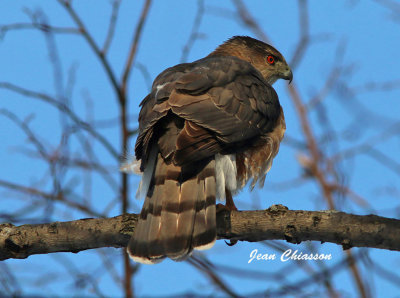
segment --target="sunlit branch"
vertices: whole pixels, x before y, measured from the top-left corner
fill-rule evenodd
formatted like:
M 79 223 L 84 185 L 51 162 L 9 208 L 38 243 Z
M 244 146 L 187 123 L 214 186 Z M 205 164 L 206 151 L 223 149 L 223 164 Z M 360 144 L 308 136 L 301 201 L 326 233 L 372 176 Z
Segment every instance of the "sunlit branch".
M 268 210 L 252 211 L 222 211 L 217 214 L 217 233 L 219 239 L 225 239 L 254 242 L 266 240 L 285 240 L 295 245 L 308 240 L 335 243 L 346 249 L 353 247 L 369 247 L 400 251 L 400 220 L 370 215 L 363 216 L 334 211 L 313 211 L 289 210 L 281 205 L 273 205 Z M 46 224 L 15 226 L 11 224 L 0 224 L 0 260 L 11 258 L 25 258 L 30 255 L 64 251 L 73 252 L 102 247 L 125 247 L 134 231 L 138 215 L 132 214 L 126 214 L 111 218 L 85 219 L 67 222 L 58 222 Z

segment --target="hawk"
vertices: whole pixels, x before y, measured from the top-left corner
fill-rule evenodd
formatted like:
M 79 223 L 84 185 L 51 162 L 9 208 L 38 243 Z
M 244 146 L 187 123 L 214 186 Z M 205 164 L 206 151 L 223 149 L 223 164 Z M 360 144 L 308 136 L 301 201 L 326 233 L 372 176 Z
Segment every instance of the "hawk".
M 258 181 L 261 187 L 276 155 L 286 127 L 283 113 L 277 94 L 271 85 L 278 79 L 292 80 L 292 71 L 281 54 L 272 46 L 247 36 L 234 36 L 222 44 L 206 57 L 191 63 L 183 63 L 167 69 L 156 77 L 150 93 L 140 103 L 139 132 L 135 147 L 136 161 L 124 164 L 121 169 L 130 173 L 138 162 L 143 175 L 138 190 L 138 196 L 146 196 L 134 233 L 126 250 L 135 262 L 150 264 L 156 263 L 168 257 L 176 261 L 184 260 L 194 249 L 200 250 L 212 247 L 216 239 L 216 198 L 226 199 L 226 209 L 237 210 L 231 197 L 249 182 L 252 189 Z

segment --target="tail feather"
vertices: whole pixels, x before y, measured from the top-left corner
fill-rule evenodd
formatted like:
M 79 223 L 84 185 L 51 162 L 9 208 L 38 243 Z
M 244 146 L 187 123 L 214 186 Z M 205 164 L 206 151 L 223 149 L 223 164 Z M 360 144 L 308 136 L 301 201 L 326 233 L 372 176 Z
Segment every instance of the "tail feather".
M 197 198 L 196 211 L 197 211 L 195 219 L 192 243 L 193 247 L 198 250 L 211 248 L 214 244 L 216 239 L 216 188 L 215 165 L 215 160 L 212 160 L 204 170 L 198 175 L 199 189 Z
M 158 189 L 156 188 L 153 193 L 153 196 L 148 198 L 150 201 L 148 213 L 146 221 L 143 222 L 143 231 L 140 232 L 143 233 L 143 238 L 138 237 L 139 240 L 142 239 L 141 244 L 143 248 L 142 256 L 148 254 L 153 256 L 152 259 L 155 260 L 163 258 L 163 252 L 160 246 L 161 244 L 161 240 L 159 236 L 161 227 L 161 219 L 160 217 L 161 213 L 160 202 L 161 196 Z M 146 200 L 148 199 L 146 196 Z
M 135 241 L 132 237 L 129 243 L 128 248 L 128 252 L 134 261 L 146 264 L 153 264 L 158 262 L 162 260 L 162 253 L 155 251 L 153 248 L 159 247 L 159 245 L 156 238 L 152 240 L 156 242 L 149 245 L 147 244 L 152 242 L 150 236 L 158 234 L 153 231 L 149 232 L 149 227 L 156 227 L 158 226 L 156 222 L 157 217 L 153 215 L 155 211 L 153 207 L 155 206 L 154 201 L 155 197 L 147 197 L 142 208 L 135 230 Z M 151 259 L 143 257 L 150 254 L 154 257 Z M 131 249 L 133 246 L 135 250 L 135 254 L 131 254 Z M 151 248 L 153 251 L 150 252 Z
M 179 260 L 183 258 L 191 252 L 191 238 L 195 215 L 195 198 L 196 182 L 193 178 L 181 184 L 179 188 L 176 187 L 178 194 L 174 197 L 169 197 L 168 200 L 170 200 L 172 204 L 167 210 L 163 210 L 162 217 L 165 216 L 162 221 L 168 223 L 163 231 L 164 248 L 167 256 L 175 260 Z
M 172 164 L 167 164 L 159 153 L 157 162 L 145 201 L 133 236 L 128 245 L 128 253 L 136 262 L 145 263 L 156 263 L 167 257 L 177 261 L 185 259 L 195 249 L 202 249 L 213 246 L 216 238 L 216 220 L 215 197 L 216 193 L 215 164 L 214 159 L 202 165 L 199 170 L 186 170 Z

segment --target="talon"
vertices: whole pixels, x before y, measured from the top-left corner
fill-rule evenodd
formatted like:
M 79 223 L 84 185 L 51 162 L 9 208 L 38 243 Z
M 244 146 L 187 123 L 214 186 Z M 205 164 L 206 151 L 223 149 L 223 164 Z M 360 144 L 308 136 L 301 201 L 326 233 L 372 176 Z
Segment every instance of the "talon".
M 229 246 L 235 246 L 233 245 L 237 244 L 238 240 L 229 240 L 229 244 L 225 239 L 225 243 Z

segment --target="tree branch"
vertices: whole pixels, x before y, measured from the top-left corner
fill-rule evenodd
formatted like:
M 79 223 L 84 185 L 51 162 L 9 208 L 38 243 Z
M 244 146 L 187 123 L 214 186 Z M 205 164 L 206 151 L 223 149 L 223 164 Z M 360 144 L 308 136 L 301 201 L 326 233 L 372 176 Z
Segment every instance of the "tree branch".
M 267 240 L 285 240 L 291 243 L 298 244 L 303 241 L 309 240 L 334 243 L 342 245 L 344 250 L 353 247 L 367 247 L 394 250 L 400 251 L 400 220 L 381 217 L 374 215 L 361 216 L 335 211 L 313 211 L 289 210 L 281 205 L 273 205 L 268 210 L 254 211 L 222 211 L 217 214 L 217 228 L 218 238 L 253 242 Z M 125 247 L 134 230 L 138 216 L 134 214 L 126 214 L 115 217 L 103 219 L 84 219 L 67 222 L 58 222 L 43 224 L 15 226 L 7 223 L 0 225 L 0 260 L 15 258 L 22 259 L 34 254 L 42 254 L 54 252 L 71 252 L 76 253 L 83 250 L 104 247 Z

